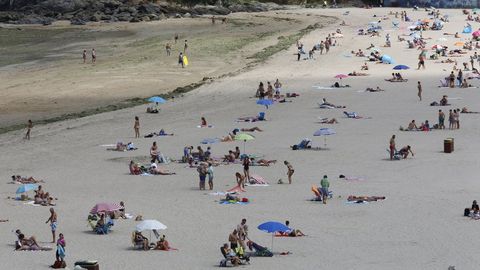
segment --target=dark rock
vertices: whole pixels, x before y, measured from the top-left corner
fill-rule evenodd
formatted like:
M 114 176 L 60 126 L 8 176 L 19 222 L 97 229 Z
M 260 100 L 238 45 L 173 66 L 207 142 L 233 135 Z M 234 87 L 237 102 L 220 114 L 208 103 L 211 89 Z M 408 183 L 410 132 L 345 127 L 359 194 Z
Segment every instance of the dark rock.
M 52 18 L 47 17 L 39 15 L 38 15 L 32 14 L 34 15 L 28 15 L 19 19 L 14 22 L 17 24 L 34 24 L 49 25 L 55 20 Z
M 43 1 L 38 7 L 43 8 L 50 11 L 63 13 L 68 12 L 69 12 L 81 9 L 87 6 L 88 4 L 86 0 L 46 0 L 48 1 Z
M 114 17 L 115 17 L 120 21 L 130 21 L 132 19 L 132 15 L 131 17 L 130 13 L 126 12 L 122 12 L 120 13 L 115 15 Z
M 150 3 L 146 3 L 141 5 L 137 7 L 138 12 L 145 14 L 156 14 L 160 12 L 160 7 L 157 5 L 152 4 Z
M 12 12 L 0 12 L 0 22 L 5 23 L 9 22 L 10 21 L 15 21 L 19 20 L 22 16 L 20 14 Z
M 121 6 L 122 4 L 121 2 L 114 0 L 100 0 L 103 4 L 105 7 L 106 8 L 115 9 Z
M 102 18 L 103 15 L 97 12 L 95 13 L 90 17 L 90 21 L 97 22 L 103 19 Z
M 141 22 L 141 19 L 138 17 L 133 17 L 132 20 L 131 18 L 129 22 L 133 23 L 140 22 Z
M 82 19 L 82 18 L 75 17 L 71 19 L 70 22 L 73 25 L 86 25 L 87 21 Z

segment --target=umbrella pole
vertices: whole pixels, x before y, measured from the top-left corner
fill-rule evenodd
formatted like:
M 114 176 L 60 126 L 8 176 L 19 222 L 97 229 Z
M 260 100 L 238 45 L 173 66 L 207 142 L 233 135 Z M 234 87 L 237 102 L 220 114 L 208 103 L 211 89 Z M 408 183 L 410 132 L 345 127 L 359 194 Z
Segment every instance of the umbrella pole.
M 273 248 L 274 238 L 274 234 L 276 233 L 272 233 L 272 254 L 273 252 Z

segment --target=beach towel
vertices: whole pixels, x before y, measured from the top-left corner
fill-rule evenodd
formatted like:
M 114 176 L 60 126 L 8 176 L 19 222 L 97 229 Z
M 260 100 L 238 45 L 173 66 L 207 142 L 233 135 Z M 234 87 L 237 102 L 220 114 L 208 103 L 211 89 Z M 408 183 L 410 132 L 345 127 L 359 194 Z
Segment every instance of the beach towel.
M 233 201 L 220 201 L 219 203 L 223 205 L 230 204 L 236 204 L 245 205 L 249 204 L 249 202 Z

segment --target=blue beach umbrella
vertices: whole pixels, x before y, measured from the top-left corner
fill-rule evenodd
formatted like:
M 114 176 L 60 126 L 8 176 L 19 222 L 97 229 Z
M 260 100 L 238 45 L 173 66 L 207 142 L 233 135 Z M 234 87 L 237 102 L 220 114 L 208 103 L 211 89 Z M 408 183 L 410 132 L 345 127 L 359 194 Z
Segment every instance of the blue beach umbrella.
M 274 221 L 271 221 L 260 224 L 257 228 L 260 230 L 272 234 L 272 253 L 273 251 L 273 246 L 274 234 L 277 232 L 282 232 L 282 233 L 290 231 L 291 229 L 285 225 L 279 222 Z
M 383 55 L 381 59 L 382 63 L 391 64 L 395 63 L 394 62 L 394 61 L 391 57 L 387 55 Z
M 325 136 L 324 139 L 324 145 L 326 149 L 326 136 L 332 135 L 336 134 L 335 130 L 334 130 L 330 128 L 320 128 L 320 129 L 316 131 L 313 135 L 314 136 Z
M 257 100 L 256 104 L 265 106 L 268 110 L 268 106 L 273 105 L 273 101 L 269 99 L 260 99 L 258 100 Z
M 154 103 L 158 103 L 162 104 L 166 103 L 166 100 L 161 97 L 157 96 L 152 96 L 154 97 L 151 97 L 147 100 L 150 102 Z
M 22 185 L 16 190 L 16 194 L 19 194 L 24 193 L 29 191 L 34 190 L 38 188 L 38 185 L 36 184 L 24 184 Z
M 395 70 L 405 70 L 410 69 L 408 66 L 404 65 L 398 65 L 393 68 Z

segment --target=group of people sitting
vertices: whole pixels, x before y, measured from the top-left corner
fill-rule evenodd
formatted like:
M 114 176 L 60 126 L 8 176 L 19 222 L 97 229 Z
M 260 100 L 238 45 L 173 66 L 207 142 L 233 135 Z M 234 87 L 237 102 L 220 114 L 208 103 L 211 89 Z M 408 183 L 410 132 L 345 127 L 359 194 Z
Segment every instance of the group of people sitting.
M 424 120 L 426 121 L 420 124 L 422 125 L 418 126 L 417 127 L 415 120 L 412 120 L 408 125 L 406 129 L 402 127 L 400 127 L 401 132 L 402 131 L 431 131 L 429 130 L 438 128 L 438 125 L 435 127 L 430 126 L 430 124 L 428 120 Z
M 56 200 L 51 196 L 50 196 L 49 192 L 46 192 L 43 190 L 41 185 L 39 185 L 37 190 L 35 190 L 34 200 L 34 204 L 36 204 L 44 206 L 55 206 L 54 200 Z
M 443 95 L 440 101 L 441 102 L 437 102 L 435 101 L 431 103 L 430 102 L 430 106 L 446 106 L 451 105 L 448 102 L 447 95 Z
M 469 208 L 465 208 L 464 212 L 464 216 L 473 218 L 474 219 L 480 219 L 480 208 L 476 200 L 475 199 L 472 203 L 472 206 Z
M 384 79 L 387 81 L 394 82 L 405 82 L 409 80 L 405 79 L 404 79 L 400 73 L 392 73 L 392 78 L 388 79 Z
M 262 99 L 267 98 L 272 100 L 275 96 L 275 98 L 280 98 L 280 94 L 282 85 L 279 81 L 277 78 L 273 85 L 269 82 L 267 82 L 267 89 L 266 91 L 263 82 L 260 82 L 255 94 L 255 97 Z
M 93 214 L 88 216 L 87 220 L 92 229 L 95 233 L 104 235 L 109 233 L 111 229 L 114 225 L 113 219 L 115 217 L 113 213 L 99 213 L 97 214 Z
M 147 174 L 158 175 L 173 175 L 177 173 L 173 172 L 170 172 L 167 170 L 160 167 L 155 163 L 154 162 L 149 165 L 151 166 L 141 166 L 132 160 L 130 161 L 129 168 L 130 174 L 135 175 Z
M 141 232 L 137 231 L 135 231 L 134 233 L 133 231 L 132 241 L 134 245 L 134 248 L 138 249 L 142 249 L 146 251 L 151 250 L 160 250 L 164 251 L 175 250 L 177 249 L 172 248 L 167 240 L 165 235 L 162 235 L 157 242 L 154 242 L 150 243 L 148 238 L 144 236 Z M 153 230 L 154 234 L 158 237 L 159 235 L 157 231 Z

